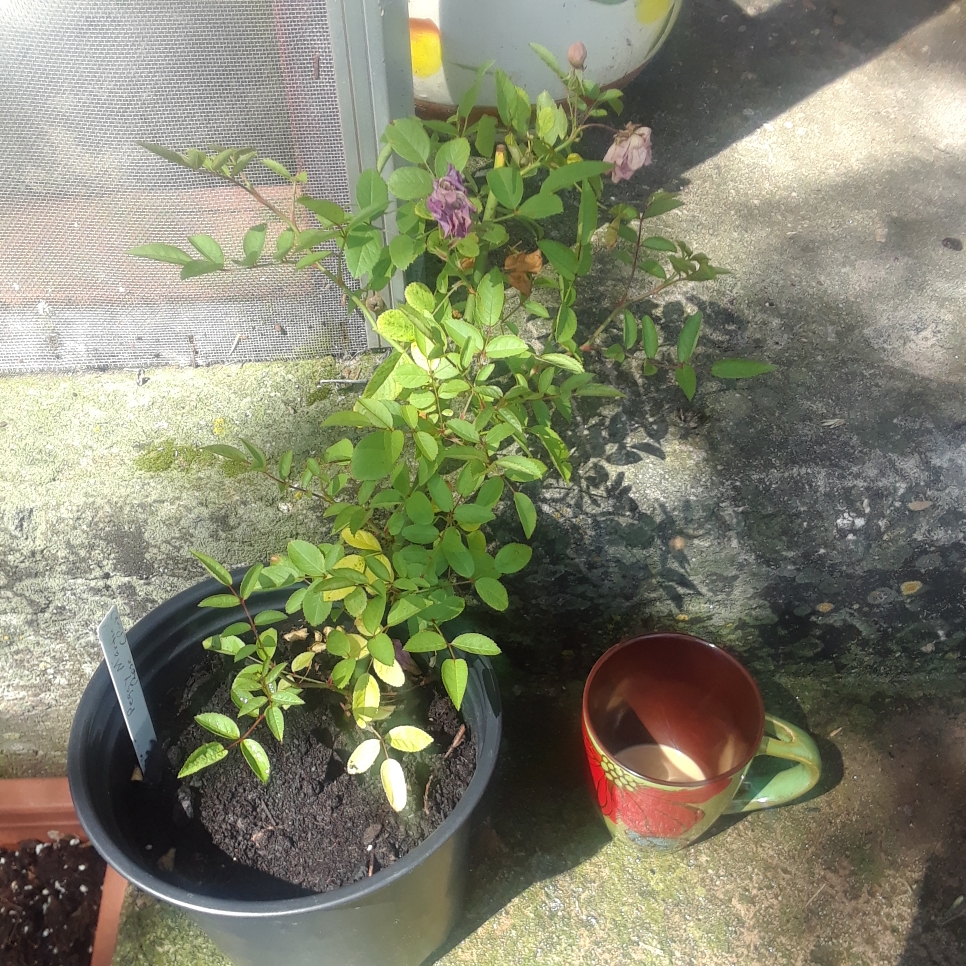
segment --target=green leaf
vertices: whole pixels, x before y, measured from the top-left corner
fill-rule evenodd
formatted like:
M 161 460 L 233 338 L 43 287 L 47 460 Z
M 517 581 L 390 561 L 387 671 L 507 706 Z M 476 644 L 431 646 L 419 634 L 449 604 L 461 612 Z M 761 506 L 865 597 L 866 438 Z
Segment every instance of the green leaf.
M 466 138 L 460 137 L 444 143 L 437 152 L 434 164 L 437 179 L 446 176 L 450 163 L 459 172 L 463 171 L 470 157 L 470 145 Z
M 293 566 L 297 568 L 301 573 L 316 577 L 322 576 L 327 573 L 324 555 L 318 546 L 303 540 L 293 540 L 288 543 L 287 554 Z
M 191 550 L 190 552 L 217 581 L 227 587 L 232 587 L 232 579 L 228 570 L 213 558 L 207 555 L 197 551 Z
M 282 612 L 275 610 L 266 610 L 258 613 L 254 618 L 254 622 L 256 626 L 266 626 L 281 621 L 286 620 L 288 615 Z
M 240 738 L 240 731 L 235 721 L 224 715 L 216 713 L 203 713 L 195 716 L 195 721 L 203 728 L 219 737 L 231 740 Z
M 579 161 L 571 164 L 567 164 L 551 172 L 545 180 L 540 189 L 542 193 L 552 193 L 562 188 L 571 186 L 590 178 L 596 177 L 610 171 L 613 166 L 610 162 L 594 161 Z
M 436 518 L 430 500 L 423 491 L 417 490 L 406 499 L 405 504 L 407 513 L 414 524 L 425 526 L 431 526 Z
M 514 501 L 519 519 L 525 534 L 528 539 L 531 537 L 535 529 L 537 520 L 536 511 L 534 505 L 528 496 L 521 492 L 514 492 Z
M 670 252 L 677 252 L 677 247 L 673 242 L 666 238 L 659 236 L 651 236 L 642 240 L 642 247 L 655 251 Z
M 441 674 L 444 686 L 456 709 L 460 709 L 468 681 L 468 665 L 464 659 L 448 659 L 443 662 L 441 669 Z
M 294 181 L 294 176 L 290 173 L 286 167 L 279 162 L 268 158 L 261 158 L 260 163 L 274 173 L 285 180 Z
M 382 745 L 378 738 L 371 738 L 363 741 L 354 749 L 346 763 L 346 770 L 348 774 L 360 774 L 364 773 L 374 764 L 380 753 Z
M 391 473 L 399 451 L 394 452 L 394 435 L 398 433 L 401 438 L 402 432 L 398 431 L 376 431 L 365 436 L 356 444 L 350 464 L 350 471 L 354 479 L 358 481 L 383 479 Z
M 205 260 L 196 260 L 183 267 L 180 273 L 180 280 L 188 280 L 206 274 L 223 271 L 223 266 L 216 263 Z
M 403 527 L 401 534 L 405 539 L 413 543 L 426 544 L 431 544 L 435 542 L 439 535 L 438 529 L 430 525 L 411 525 Z
M 446 426 L 456 435 L 467 442 L 474 443 L 478 443 L 480 438 L 478 432 L 473 424 L 463 419 L 457 418 L 452 418 L 446 421 Z M 495 357 L 500 358 L 500 356 Z
M 477 150 L 482 157 L 489 158 L 493 156 L 495 146 L 497 122 L 495 117 L 491 115 L 483 115 L 478 122 L 475 143 Z
M 139 146 L 160 157 L 165 160 L 182 167 L 193 168 L 194 166 L 188 162 L 184 156 L 174 151 L 152 142 L 139 141 L 136 142 Z
M 434 502 L 441 512 L 448 513 L 453 510 L 454 502 L 452 491 L 447 483 L 440 477 L 435 475 L 427 481 L 426 486 Z
M 691 357 L 698 337 L 703 318 L 703 314 L 699 311 L 688 317 L 678 339 L 677 348 L 677 358 L 679 362 L 687 362 Z M 693 394 L 693 390 L 689 397 Z
M 676 381 L 689 400 L 693 398 L 696 390 L 696 374 L 694 369 L 689 365 L 683 365 L 675 370 L 675 377 Z
M 332 680 L 336 687 L 341 688 L 345 688 L 349 684 L 356 667 L 356 661 L 351 658 L 345 658 L 336 664 L 331 673 Z
M 478 527 L 495 519 L 494 514 L 487 508 L 478 504 L 464 504 L 456 508 L 454 515 L 457 522 L 462 526 L 467 528 L 472 527 Z
M 231 594 L 217 594 L 205 598 L 199 602 L 199 607 L 220 608 L 228 608 L 238 606 L 238 598 Z
M 452 642 L 452 646 L 469 653 L 487 656 L 494 656 L 501 653 L 500 649 L 492 639 L 482 634 L 476 633 L 464 633 L 455 638 Z
M 247 231 L 243 239 L 244 263 L 247 266 L 252 266 L 256 264 L 264 248 L 267 230 L 267 224 L 264 223 L 253 227 Z
M 541 60 L 559 77 L 563 79 L 566 75 L 554 54 L 544 46 L 531 41 L 529 45 Z
M 526 482 L 539 479 L 546 473 L 547 467 L 541 461 L 531 458 L 518 455 L 512 455 L 498 459 L 497 464 L 503 468 L 509 479 L 519 482 Z
M 254 739 L 246 738 L 241 741 L 240 746 L 242 754 L 251 769 L 263 784 L 267 784 L 270 776 L 270 763 L 267 755 L 261 744 Z
M 213 742 L 204 745 L 195 750 L 187 759 L 178 774 L 178 778 L 184 778 L 214 764 L 227 756 L 227 750 L 221 743 Z
M 265 719 L 270 731 L 277 740 L 281 743 L 284 737 L 284 715 L 281 709 L 271 705 L 265 712 Z
M 184 266 L 192 263 L 194 259 L 190 254 L 175 246 L 166 244 L 154 243 L 130 249 L 125 253 L 131 256 L 144 258 L 161 262 Z
M 480 91 L 483 79 L 485 75 L 493 65 L 493 61 L 489 61 L 479 66 L 473 83 L 463 95 L 460 100 L 457 110 L 459 116 L 465 118 L 469 116 L 476 104 Z
M 333 602 L 324 600 L 322 589 L 316 590 L 309 588 L 304 595 L 302 602 L 302 612 L 307 622 L 314 627 L 321 626 L 330 614 Z
M 205 452 L 209 452 L 226 460 L 246 465 L 250 463 L 249 457 L 238 449 L 234 447 L 223 444 L 214 444 L 203 447 Z
M 368 226 L 364 226 L 348 231 L 344 252 L 346 266 L 354 278 L 358 279 L 370 272 L 377 262 L 382 252 L 382 236 L 378 231 Z
M 674 195 L 664 191 L 657 191 L 651 196 L 647 207 L 641 217 L 646 219 L 659 216 L 682 206 L 683 202 Z
M 357 587 L 344 598 L 343 603 L 347 612 L 354 617 L 360 617 L 365 609 L 368 602 L 368 596 L 362 587 Z
M 373 208 L 379 208 L 388 204 L 389 200 L 388 188 L 384 179 L 374 169 L 366 169 L 361 174 L 356 185 L 356 199 L 361 209 L 365 210 Z
M 529 562 L 532 556 L 532 549 L 527 545 L 515 543 L 504 545 L 495 557 L 495 565 L 500 574 L 511 574 L 522 570 Z
M 297 655 L 291 662 L 291 670 L 296 673 L 306 670 L 311 667 L 315 654 L 311 651 L 306 651 Z
M 659 343 L 659 336 L 655 324 L 650 316 L 644 315 L 641 320 L 642 330 L 642 342 L 645 353 L 648 359 L 653 359 L 658 351 Z
M 515 210 L 522 200 L 524 189 L 523 181 L 518 168 L 513 167 L 491 168 L 486 175 L 487 183 L 499 203 L 508 209 Z
M 386 622 L 387 627 L 394 626 L 404 622 L 424 608 L 425 604 L 423 600 L 406 597 L 402 597 L 395 602 L 391 608 L 387 617 Z
M 519 208 L 520 215 L 534 219 L 542 219 L 563 213 L 563 203 L 558 195 L 541 192 L 527 199 Z
M 438 445 L 436 439 L 431 435 L 423 431 L 417 431 L 414 435 L 415 444 L 425 458 L 430 461 L 435 461 L 438 454 Z
M 777 366 L 748 359 L 724 359 L 716 362 L 712 365 L 711 374 L 719 378 L 728 379 L 748 378 L 769 372 L 774 371 Z
M 433 190 L 433 177 L 424 169 L 415 167 L 403 166 L 394 170 L 390 176 L 388 182 L 389 189 L 398 199 L 407 200 L 425 199 Z
M 380 633 L 368 640 L 368 646 L 369 652 L 374 659 L 385 665 L 391 665 L 395 659 L 395 653 L 392 641 L 386 633 Z
M 216 240 L 209 235 L 192 235 L 188 240 L 205 257 L 205 261 L 211 262 L 220 267 L 224 266 L 225 262 L 225 254 Z
M 494 269 L 483 278 L 478 287 L 476 303 L 476 321 L 481 326 L 489 328 L 497 325 L 502 316 L 505 300 L 505 288 L 503 278 L 499 271 Z
M 631 312 L 625 308 L 623 322 L 623 340 L 625 349 L 629 351 L 633 348 L 637 341 L 639 330 L 638 322 Z
M 412 322 L 403 311 L 396 309 L 388 309 L 380 314 L 377 318 L 376 325 L 378 332 L 391 342 L 398 345 L 408 346 L 415 339 L 415 330 Z
M 434 631 L 424 630 L 412 635 L 404 646 L 405 650 L 410 653 L 423 653 L 440 651 L 445 649 L 447 645 L 445 640 L 439 633 Z
M 401 271 L 405 271 L 413 262 L 422 250 L 422 246 L 418 246 L 414 239 L 405 234 L 399 234 L 392 238 L 389 245 L 390 258 L 394 267 Z
M 489 341 L 486 345 L 485 350 L 488 357 L 492 359 L 501 359 L 530 354 L 530 346 L 522 339 L 513 335 L 501 335 Z
M 566 279 L 575 279 L 578 269 L 578 261 L 577 257 L 571 248 L 559 242 L 547 239 L 543 239 L 538 242 L 538 247 L 558 273 Z
M 614 387 L 595 383 L 591 383 L 581 387 L 575 391 L 575 395 L 591 397 L 614 398 L 623 398 L 623 393 Z
M 508 606 L 508 595 L 502 584 L 495 578 L 481 577 L 476 580 L 474 585 L 477 595 L 492 608 L 498 611 L 505 611 Z
M 548 363 L 554 366 L 571 372 L 578 373 L 584 372 L 584 368 L 582 363 L 578 358 L 560 353 L 546 353 L 539 357 L 540 361 Z
M 325 451 L 324 458 L 326 462 L 348 462 L 351 458 L 353 450 L 353 446 L 351 442 L 348 438 L 344 438 L 329 446 Z
M 384 136 L 386 140 L 397 154 L 405 160 L 415 164 L 421 164 L 427 160 L 431 149 L 431 142 L 422 123 L 414 117 L 399 118 L 387 127 Z
M 403 769 L 397 760 L 386 757 L 380 768 L 380 779 L 389 804 L 394 811 L 401 812 L 407 805 L 407 791 Z
M 402 725 L 391 729 L 386 736 L 391 746 L 398 750 L 409 753 L 419 752 L 433 743 L 432 737 L 420 728 L 407 725 Z
M 476 503 L 490 509 L 498 503 L 503 494 L 505 484 L 502 478 L 497 476 L 489 479 L 484 483 L 477 494 Z
M 466 548 L 458 530 L 453 527 L 448 527 L 444 532 L 441 544 L 447 564 L 461 576 L 468 578 L 473 575 L 475 566 L 472 556 Z
M 302 196 L 297 199 L 298 204 L 302 205 L 317 215 L 321 222 L 336 225 L 346 224 L 350 219 L 349 214 L 339 205 L 324 199 L 318 199 Z

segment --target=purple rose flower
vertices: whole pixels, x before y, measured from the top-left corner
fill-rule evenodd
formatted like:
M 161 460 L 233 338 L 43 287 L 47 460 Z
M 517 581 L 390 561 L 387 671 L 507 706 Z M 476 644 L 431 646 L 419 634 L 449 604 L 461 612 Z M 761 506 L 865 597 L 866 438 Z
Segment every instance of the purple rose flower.
M 427 200 L 427 209 L 440 226 L 443 236 L 461 239 L 468 235 L 472 227 L 472 215 L 477 209 L 470 200 L 460 173 L 450 164 L 446 175 L 442 178 L 434 180 L 434 188 Z
M 652 158 L 651 129 L 631 123 L 617 133 L 613 142 L 604 157 L 603 161 L 612 163 L 616 166 L 610 172 L 613 184 L 628 179 L 640 168 L 651 164 Z

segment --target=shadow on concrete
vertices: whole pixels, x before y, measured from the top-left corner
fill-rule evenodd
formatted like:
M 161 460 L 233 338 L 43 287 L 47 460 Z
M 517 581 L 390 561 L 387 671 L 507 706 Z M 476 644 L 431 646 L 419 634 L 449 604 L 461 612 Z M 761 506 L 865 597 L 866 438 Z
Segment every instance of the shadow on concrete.
M 560 686 L 515 673 L 505 662 L 500 662 L 504 709 L 504 738 L 497 779 L 482 808 L 482 823 L 475 831 L 471 848 L 469 886 L 463 917 L 448 940 L 424 965 L 434 962 L 493 917 L 514 898 L 535 883 L 567 871 L 590 859 L 611 839 L 590 796 L 584 772 L 584 749 L 580 731 L 581 682 Z
M 655 186 L 680 187 L 682 173 L 718 153 L 846 73 L 870 61 L 922 23 L 950 7 L 949 0 L 908 0 L 902 3 L 871 3 L 866 0 L 747 0 L 690 0 L 663 50 L 626 90 L 624 115 L 654 128 L 656 159 L 648 177 Z M 634 193 L 633 185 L 614 186 L 619 201 Z M 603 150 L 607 139 L 594 131 L 587 143 Z M 756 9 L 763 10 L 754 16 L 744 11 Z

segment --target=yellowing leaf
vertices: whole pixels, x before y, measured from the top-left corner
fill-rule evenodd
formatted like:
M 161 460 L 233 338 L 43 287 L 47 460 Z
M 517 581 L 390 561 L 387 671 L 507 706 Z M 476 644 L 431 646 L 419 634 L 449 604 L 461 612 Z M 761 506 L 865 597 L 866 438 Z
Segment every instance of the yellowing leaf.
M 364 530 L 360 530 L 353 534 L 349 528 L 345 528 L 341 534 L 344 541 L 350 546 L 358 549 L 380 551 L 381 546 L 377 538 L 372 534 Z
M 368 674 L 362 674 L 357 681 L 352 695 L 352 711 L 358 727 L 365 727 L 372 719 L 373 714 L 378 710 L 380 702 L 380 692 L 378 684 L 375 678 Z
M 378 677 L 391 687 L 402 687 L 405 683 L 405 675 L 397 659 L 390 665 L 386 665 L 373 658 L 373 669 Z
M 381 747 L 381 742 L 376 738 L 362 741 L 351 754 L 346 765 L 346 769 L 349 774 L 360 774 L 365 772 L 372 766 L 379 754 Z
M 357 555 L 350 555 L 343 558 L 334 564 L 332 570 L 341 569 L 352 569 L 362 574 L 366 569 L 364 557 Z
M 399 762 L 393 759 L 387 758 L 383 763 L 380 770 L 380 776 L 387 799 L 390 805 L 397 813 L 405 808 L 407 801 L 407 792 L 403 770 Z
M 903 583 L 902 582 L 900 589 L 903 595 L 908 596 L 915 594 L 921 589 L 923 585 L 920 581 L 908 581 Z
M 393 748 L 406 752 L 417 752 L 427 747 L 433 740 L 431 736 L 424 731 L 414 726 L 399 726 L 390 730 L 387 735 L 390 744 Z

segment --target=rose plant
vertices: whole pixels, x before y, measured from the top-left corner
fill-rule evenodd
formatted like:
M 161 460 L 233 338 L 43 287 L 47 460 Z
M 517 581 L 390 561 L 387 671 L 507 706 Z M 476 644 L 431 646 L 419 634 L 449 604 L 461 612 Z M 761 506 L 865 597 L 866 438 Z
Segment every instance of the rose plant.
M 194 555 L 225 589 L 202 602 L 206 607 L 243 607 L 259 589 L 291 587 L 285 611 L 260 611 L 203 642 L 239 665 L 230 691 L 242 724 L 223 714 L 201 714 L 196 721 L 218 738 L 193 751 L 179 771 L 182 777 L 216 763 L 236 745 L 261 781 L 269 781 L 269 759 L 254 733 L 262 724 L 281 742 L 287 713 L 309 688 L 333 692 L 355 722 L 361 738 L 346 766 L 359 774 L 379 763 L 382 785 L 393 809 L 405 808 L 408 793 L 397 754 L 422 750 L 432 740 L 421 728 L 391 722 L 408 683 L 436 674 L 458 710 L 468 681 L 466 654 L 496 655 L 498 644 L 482 633 L 447 634 L 446 624 L 460 615 L 470 594 L 499 612 L 509 605 L 502 578 L 526 567 L 532 551 L 525 541 L 492 546 L 486 529 L 504 510 L 513 514 L 526 541 L 537 526 L 536 509 L 523 487 L 553 470 L 567 482 L 573 472 L 565 433 L 577 398 L 621 396 L 584 367 L 601 336 L 619 322 L 619 338 L 604 354 L 619 363 L 636 350 L 646 377 L 665 368 L 691 398 L 697 377 L 691 361 L 702 315 L 690 315 L 674 346 L 661 346 L 657 324 L 630 309 L 673 285 L 711 280 L 722 272 L 702 252 L 646 230 L 650 221 L 682 204 L 673 194 L 655 190 L 641 211 L 625 203 L 612 208 L 599 239 L 602 179 L 625 180 L 651 160 L 651 131 L 633 123 L 620 130 L 602 162 L 576 153 L 585 131 L 622 106 L 620 92 L 601 89 L 582 74 L 587 50 L 575 43 L 565 71 L 549 51 L 534 45 L 536 52 L 567 86 L 567 98 L 559 105 L 545 91 L 534 102 L 501 71 L 495 71 L 499 117 L 473 114 L 486 64 L 451 118 L 445 122 L 403 118 L 387 126 L 378 165 L 358 178 L 354 212 L 305 191 L 306 175 L 245 148 L 175 151 L 156 145 L 144 146 L 170 161 L 238 186 L 263 205 L 270 219 L 246 232 L 240 258 L 227 260 L 218 241 L 207 234 L 190 237 L 192 252 L 166 244 L 147 244 L 131 254 L 180 266 L 182 278 L 280 265 L 321 274 L 392 348 L 351 408 L 327 417 L 323 426 L 345 428 L 347 435 L 297 466 L 291 449 L 272 458 L 249 442 L 207 448 L 236 467 L 263 474 L 284 489 L 320 502 L 332 536 L 319 544 L 294 539 L 269 565 L 256 564 L 237 582 L 223 565 L 200 552 Z M 591 270 L 596 239 L 628 268 L 624 292 L 590 338 L 578 347 L 577 286 Z M 255 161 L 292 186 L 289 211 L 267 198 L 248 175 Z M 382 292 L 422 256 L 424 275 L 405 286 L 405 303 L 386 309 Z M 712 373 L 729 379 L 754 375 L 771 367 L 748 359 L 715 362 Z M 565 211 L 565 198 L 577 208 L 573 242 L 552 238 L 546 226 Z M 301 617 L 309 630 L 280 636 L 277 624 Z M 639 292 L 640 277 L 650 278 L 651 287 Z

